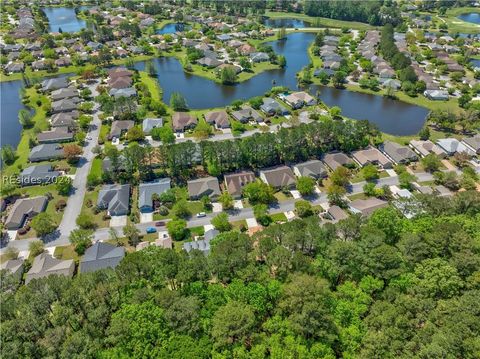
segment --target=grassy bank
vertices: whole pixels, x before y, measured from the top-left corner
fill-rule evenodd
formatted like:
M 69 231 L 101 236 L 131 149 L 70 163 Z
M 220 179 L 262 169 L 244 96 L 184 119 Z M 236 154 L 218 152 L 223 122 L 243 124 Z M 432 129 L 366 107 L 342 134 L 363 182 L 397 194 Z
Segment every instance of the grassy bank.
M 319 25 L 319 27 L 327 27 L 338 28 L 347 27 L 351 29 L 364 30 L 373 29 L 375 27 L 365 23 L 350 21 L 345 21 L 339 20 L 320 17 L 314 17 L 303 14 L 279 12 L 267 11 L 265 15 L 272 19 L 280 19 L 284 18 L 302 20 L 310 23 L 315 26 Z
M 445 15 L 436 15 L 432 16 L 440 23 L 444 22 L 447 24 L 449 33 L 461 33 L 478 34 L 480 31 L 480 25 L 478 24 L 470 23 L 459 19 L 458 16 L 462 14 L 471 13 L 480 13 L 480 9 L 473 7 L 461 7 L 455 8 L 448 9 Z M 424 14 L 432 15 L 428 13 Z

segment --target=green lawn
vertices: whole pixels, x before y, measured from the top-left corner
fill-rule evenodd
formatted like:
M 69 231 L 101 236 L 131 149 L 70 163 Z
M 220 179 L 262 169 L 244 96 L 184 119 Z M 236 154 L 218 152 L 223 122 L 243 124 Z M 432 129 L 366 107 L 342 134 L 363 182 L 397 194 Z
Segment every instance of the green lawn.
M 102 159 L 97 157 L 93 159 L 92 165 L 90 170 L 90 174 L 94 175 L 97 177 L 101 178 L 103 170 L 102 169 Z
M 81 214 L 86 214 L 90 215 L 93 219 L 95 224 L 96 224 L 97 228 L 102 228 L 109 227 L 110 220 L 104 220 L 103 217 L 106 211 L 102 211 L 96 214 L 95 212 L 100 186 L 98 186 L 93 190 L 88 190 L 85 195 L 83 204 Z M 92 204 L 89 206 L 86 204 Z
M 359 193 L 357 194 L 352 195 L 347 197 L 352 201 L 359 199 L 366 199 L 369 197 L 367 196 L 363 193 Z
M 461 7 L 457 8 L 449 8 L 444 16 L 438 15 L 434 15 L 433 19 L 436 19 L 438 24 L 444 22 L 447 24 L 449 33 L 463 33 L 478 34 L 480 31 L 480 25 L 464 21 L 459 19 L 458 16 L 462 14 L 471 13 L 480 13 L 480 9 L 473 7 Z
M 76 263 L 78 263 L 80 258 L 77 253 L 76 253 L 73 245 L 68 245 L 66 246 L 57 246 L 54 251 L 54 257 L 58 259 L 65 260 L 73 259 Z
M 151 94 L 153 100 L 160 101 L 162 100 L 162 91 L 156 78 L 149 76 L 146 72 L 142 71 L 139 72 L 140 76 L 140 81 L 147 86 L 147 87 Z
M 275 19 L 285 18 L 302 20 L 310 23 L 316 27 L 326 27 L 339 28 L 346 27 L 352 29 L 363 30 L 374 29 L 375 27 L 365 23 L 350 21 L 345 21 L 339 20 L 320 17 L 314 17 L 302 14 L 295 13 L 267 11 L 265 14 L 268 18 Z
M 287 218 L 284 213 L 277 213 L 270 215 L 270 216 L 274 222 L 286 222 L 287 220 Z

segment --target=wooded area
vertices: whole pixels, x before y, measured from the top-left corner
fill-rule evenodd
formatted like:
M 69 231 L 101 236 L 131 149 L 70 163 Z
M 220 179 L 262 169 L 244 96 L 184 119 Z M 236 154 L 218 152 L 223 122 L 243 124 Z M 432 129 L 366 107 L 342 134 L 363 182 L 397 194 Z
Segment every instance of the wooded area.
M 127 255 L 116 269 L 78 275 L 71 279 L 51 276 L 18 288 L 8 277 L 1 278 L 2 358 L 43 357 L 74 358 L 317 358 L 353 357 L 366 358 L 477 358 L 479 353 L 480 311 L 480 193 L 464 191 L 452 198 L 422 196 L 415 205 L 424 214 L 408 221 L 392 207 L 379 210 L 367 220 L 354 216 L 338 223 L 320 226 L 316 216 L 280 225 L 273 225 L 251 238 L 240 232 L 225 232 L 214 239 L 209 257 L 197 252 L 185 253 L 153 247 Z

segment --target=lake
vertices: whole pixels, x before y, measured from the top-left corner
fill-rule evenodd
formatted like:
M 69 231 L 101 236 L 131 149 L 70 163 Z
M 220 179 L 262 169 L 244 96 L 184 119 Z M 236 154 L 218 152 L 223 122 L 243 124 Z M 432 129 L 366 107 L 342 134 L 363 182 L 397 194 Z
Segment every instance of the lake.
M 160 29 L 155 32 L 158 34 L 172 34 L 177 32 L 181 32 L 192 29 L 190 28 L 192 27 L 183 23 L 171 23 L 164 26 Z
M 283 41 L 275 41 L 270 43 L 276 53 L 285 55 L 287 62 L 287 68 L 262 72 L 249 80 L 231 86 L 223 85 L 202 77 L 186 73 L 178 60 L 172 57 L 163 57 L 152 60 L 158 74 L 157 78 L 163 91 L 163 100 L 168 103 L 173 92 L 179 92 L 185 97 L 190 108 L 195 109 L 222 107 L 229 105 L 236 99 L 246 100 L 261 95 L 270 90 L 272 86 L 286 86 L 293 90 L 298 89 L 296 73 L 310 62 L 306 50 L 315 37 L 314 33 L 299 33 L 288 34 L 288 39 Z M 366 119 L 376 124 L 382 131 L 395 135 L 411 135 L 416 133 L 423 127 L 428 110 L 417 106 L 397 101 L 389 100 L 379 96 L 357 93 L 325 87 L 320 87 L 321 94 L 320 98 L 329 106 L 340 106 L 345 116 L 355 119 Z M 21 81 L 1 82 L 1 106 L 2 144 L 9 144 L 16 147 L 20 138 L 22 128 L 18 121 L 18 112 L 23 106 L 19 95 L 19 91 L 22 85 Z M 134 65 L 137 70 L 145 70 L 145 62 L 138 62 Z M 317 91 L 313 88 L 312 95 Z
M 354 92 L 328 87 L 315 85 L 311 87 L 311 93 L 315 94 L 317 90 L 320 91 L 320 99 L 329 107 L 336 106 L 340 107 L 343 115 L 347 117 L 361 120 L 366 119 L 377 125 L 380 130 L 387 133 L 400 136 L 413 135 L 419 132 L 425 123 L 425 119 L 429 111 L 428 109 L 403 102 L 393 100 L 380 96 Z
M 48 19 L 49 23 L 49 32 L 58 32 L 60 28 L 64 32 L 77 32 L 86 27 L 86 22 L 83 20 L 78 18 L 75 12 L 75 8 L 71 7 L 44 7 L 43 10 Z
M 273 19 L 265 18 L 267 19 L 263 20 L 263 24 L 267 27 L 272 28 L 279 28 L 283 27 L 288 28 L 297 28 L 297 29 L 301 28 L 312 27 L 312 25 L 308 22 L 301 20 L 285 18 L 279 19 Z
M 284 55 L 287 61 L 287 67 L 282 70 L 274 70 L 266 71 L 244 82 L 231 86 L 219 84 L 202 77 L 186 73 L 178 60 L 172 57 L 166 57 L 152 60 L 157 71 L 159 83 L 163 90 L 164 101 L 168 103 L 172 92 L 179 92 L 185 97 L 190 108 L 197 109 L 227 106 L 237 99 L 247 99 L 261 95 L 270 90 L 272 86 L 286 86 L 293 90 L 298 89 L 296 73 L 310 62 L 306 50 L 316 35 L 309 33 L 294 33 L 289 35 L 287 41 L 275 41 L 270 43 L 276 53 Z M 396 135 L 411 135 L 416 133 L 423 127 L 428 110 L 424 108 L 398 101 L 390 100 L 377 96 L 338 90 L 326 87 L 321 87 L 321 99 L 329 106 L 337 105 L 341 107 L 344 115 L 356 119 L 367 119 L 376 124 L 382 131 Z M 137 70 L 145 70 L 145 62 L 139 62 L 134 65 Z
M 468 22 L 476 24 L 480 24 L 480 13 L 476 13 L 472 12 L 473 13 L 468 13 L 462 14 L 458 16 L 458 19 Z
M 21 100 L 20 90 L 23 86 L 23 82 L 19 79 L 18 81 L 0 82 L 0 90 L 1 106 L 0 110 L 1 114 L 1 146 L 10 145 L 15 148 L 17 147 L 21 136 L 22 127 L 18 119 L 18 113 L 20 110 L 25 108 Z

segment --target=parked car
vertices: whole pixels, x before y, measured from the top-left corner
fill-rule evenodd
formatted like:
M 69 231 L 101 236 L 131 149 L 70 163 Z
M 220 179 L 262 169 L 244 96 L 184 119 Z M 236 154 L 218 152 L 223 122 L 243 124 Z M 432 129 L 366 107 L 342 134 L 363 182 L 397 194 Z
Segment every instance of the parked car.
M 163 221 L 158 221 L 160 222 L 156 222 L 155 225 L 157 227 L 165 226 L 165 222 Z
M 146 229 L 146 233 L 155 233 L 157 231 L 156 228 L 152 227 L 149 227 Z
M 199 218 L 206 217 L 206 213 L 205 212 L 201 212 L 197 214 L 196 217 Z

